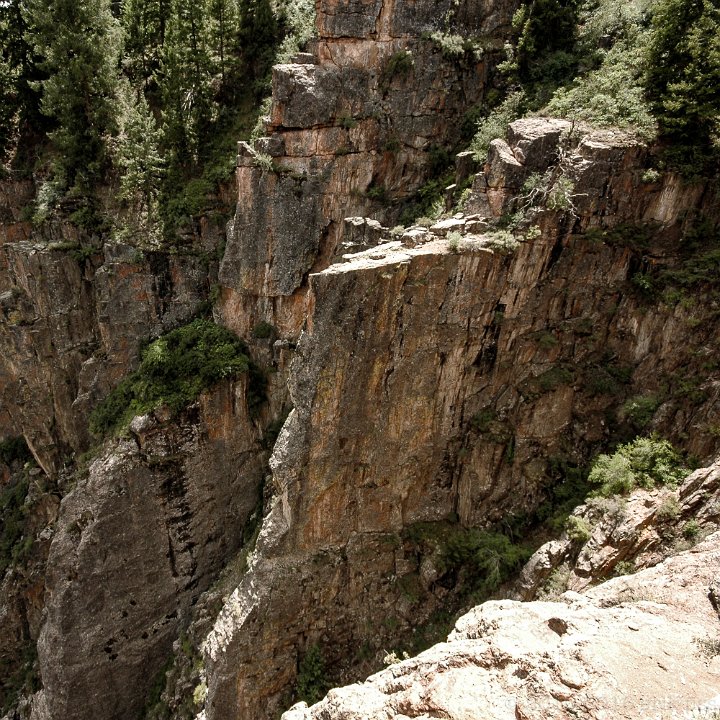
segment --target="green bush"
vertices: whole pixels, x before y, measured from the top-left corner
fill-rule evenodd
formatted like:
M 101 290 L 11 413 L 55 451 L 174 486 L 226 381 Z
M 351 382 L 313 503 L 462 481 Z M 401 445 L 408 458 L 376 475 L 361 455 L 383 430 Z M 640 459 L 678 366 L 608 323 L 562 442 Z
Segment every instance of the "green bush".
M 296 696 L 298 700 L 303 700 L 311 705 L 322 699 L 329 688 L 325 659 L 319 645 L 311 645 L 299 663 L 296 685 Z
M 253 327 L 252 336 L 257 339 L 269 339 L 277 334 L 275 327 L 271 324 L 265 321 L 260 321 Z
M 33 458 L 26 441 L 23 436 L 8 438 L 0 442 L 0 462 L 9 466 L 18 461 L 23 463 Z
M 565 526 L 565 530 L 568 538 L 572 541 L 583 543 L 587 542 L 591 536 L 591 528 L 587 521 L 583 518 L 572 515 L 567 520 Z
M 487 597 L 527 561 L 531 553 L 528 548 L 516 544 L 505 534 L 476 529 L 458 528 L 448 539 L 442 554 L 442 562 L 446 571 L 464 571 L 468 589 L 480 597 Z
M 658 484 L 674 486 L 690 472 L 684 465 L 680 456 L 669 442 L 655 437 L 650 438 L 640 438 L 619 447 L 613 455 L 602 454 L 593 462 L 588 478 L 590 484 L 598 487 L 596 494 L 606 497 L 613 495 L 628 493 L 638 486 L 649 489 Z
M 624 404 L 621 410 L 622 415 L 637 431 L 641 431 L 651 422 L 655 413 L 661 402 L 657 396 L 649 394 L 634 397 L 627 400 Z
M 3 576 L 8 567 L 21 558 L 29 548 L 29 543 L 22 543 L 25 520 L 25 500 L 28 489 L 28 482 L 26 477 L 6 485 L 0 492 L 0 550 L 0 580 Z M 29 538 L 30 543 L 33 538 Z
M 659 122 L 661 136 L 673 143 L 668 158 L 690 174 L 702 174 L 705 169 L 715 170 L 713 161 L 720 151 L 720 102 L 717 90 L 720 80 L 720 8 L 716 0 L 659 0 L 655 5 L 652 20 L 652 38 L 647 51 L 646 75 L 644 79 L 645 91 Z
M 228 330 L 204 319 L 197 319 L 189 324 L 170 332 L 151 343 L 143 352 L 140 367 L 121 382 L 90 415 L 90 431 L 99 436 L 125 427 L 134 416 L 146 413 L 162 405 L 167 405 L 174 413 L 193 400 L 204 390 L 220 380 L 249 370 L 250 364 L 243 343 Z
M 506 137 L 508 124 L 522 116 L 522 109 L 524 98 L 523 92 L 514 92 L 509 95 L 500 105 L 489 112 L 486 117 L 482 118 L 478 123 L 476 132 L 469 147 L 474 153 L 476 160 L 481 163 L 485 163 L 490 144 L 494 139 Z

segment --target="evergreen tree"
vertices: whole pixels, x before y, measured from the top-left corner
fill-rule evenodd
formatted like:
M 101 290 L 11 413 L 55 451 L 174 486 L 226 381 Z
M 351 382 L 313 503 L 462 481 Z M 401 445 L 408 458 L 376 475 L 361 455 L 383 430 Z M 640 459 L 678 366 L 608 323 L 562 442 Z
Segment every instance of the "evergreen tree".
M 124 66 L 130 77 L 135 80 L 150 78 L 159 68 L 165 41 L 166 29 L 171 13 L 171 0 L 124 0 L 122 14 L 122 22 L 125 33 L 124 49 L 125 53 Z
M 37 52 L 43 57 L 42 66 L 48 76 L 42 83 L 42 112 L 56 121 L 56 129 L 50 134 L 59 154 L 57 171 L 65 176 L 69 188 L 75 185 L 85 192 L 105 167 L 105 136 L 113 129 L 115 117 L 114 99 L 116 90 L 120 32 L 119 24 L 112 14 L 109 0 L 28 0 Z
M 127 204 L 130 214 L 126 229 L 135 234 L 142 233 L 148 241 L 159 239 L 158 199 L 164 164 L 160 151 L 161 133 L 156 124 L 155 119 L 142 92 L 132 88 L 128 81 L 121 83 L 119 99 L 120 110 L 116 157 L 116 163 L 121 175 L 118 197 Z
M 718 149 L 720 142 L 720 0 L 660 0 L 653 18 L 653 34 L 649 50 L 645 88 L 653 111 L 658 120 L 661 136 L 675 145 L 674 154 L 686 164 L 694 162 L 703 163 L 703 155 Z
M 260 81 L 264 80 L 272 65 L 279 36 L 279 30 L 278 23 L 269 0 L 239 0 L 239 27 L 238 40 L 240 50 L 252 75 Z
M 213 110 L 212 99 L 212 64 L 208 46 L 208 36 L 206 0 L 176 0 L 173 13 L 168 25 L 161 69 L 159 73 L 162 95 L 165 144 L 181 164 L 188 164 L 197 159 L 198 152 L 212 121 Z
M 24 6 L 22 0 L 10 0 L 0 4 L 0 161 L 13 141 L 20 134 L 27 134 L 32 130 L 40 130 L 42 125 L 39 114 L 39 95 L 32 84 L 42 78 L 36 63 L 32 47 L 28 40 L 28 26 Z
M 233 40 L 238 31 L 238 19 L 237 4 L 232 0 L 210 0 L 211 39 L 215 62 L 221 81 L 221 87 L 225 88 L 228 82 L 229 76 L 234 75 L 238 65 L 238 57 L 232 53 Z
M 519 79 L 524 82 L 532 82 L 555 75 L 552 79 L 558 81 L 568 74 L 573 61 L 571 55 L 576 39 L 580 0 L 526 0 L 513 18 L 513 28 L 518 33 L 517 50 L 517 67 Z

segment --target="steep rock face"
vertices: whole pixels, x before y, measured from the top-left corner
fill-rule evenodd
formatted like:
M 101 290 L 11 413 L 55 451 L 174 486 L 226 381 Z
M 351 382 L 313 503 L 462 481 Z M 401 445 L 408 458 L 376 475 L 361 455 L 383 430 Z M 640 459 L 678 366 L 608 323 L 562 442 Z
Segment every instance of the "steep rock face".
M 442 15 L 437 4 L 390 2 L 376 3 L 341 2 L 319 4 L 317 22 L 318 37 L 312 54 L 302 54 L 296 63 L 276 66 L 273 72 L 273 104 L 267 128 L 269 136 L 256 141 L 254 149 L 241 142 L 237 177 L 239 204 L 219 275 L 224 288 L 221 310 L 223 322 L 245 336 L 259 320 L 274 323 L 285 336 L 297 336 L 303 324 L 307 274 L 326 266 L 338 242 L 344 217 L 374 212 L 396 218 L 400 208 L 387 206 L 412 196 L 426 177 L 428 166 L 459 139 L 464 113 L 483 98 L 489 67 L 494 63 L 516 4 L 512 2 L 448 3 Z M 419 39 L 424 31 L 439 30 L 440 17 L 445 17 L 443 32 L 478 38 L 478 51 L 450 59 L 432 39 Z
M 261 533 L 254 567 L 226 605 L 206 643 L 209 685 L 207 717 L 270 717 L 288 698 L 287 690 L 305 653 L 316 644 L 324 649 L 328 666 L 351 673 L 361 664 L 362 648 L 371 653 L 448 602 L 447 579 L 409 538 L 407 530 L 432 521 L 459 522 L 461 527 L 484 525 L 535 509 L 552 483 L 552 456 L 580 461 L 585 451 L 609 438 L 608 422 L 626 396 L 649 386 L 648 372 L 662 378 L 675 374 L 692 355 L 712 353 L 717 340 L 688 323 L 682 307 L 649 306 L 629 281 L 637 267 L 634 251 L 574 232 L 593 226 L 610 228 L 638 217 L 669 217 L 665 233 L 672 236 L 681 231 L 674 219 L 686 211 L 713 207 L 711 196 L 693 188 L 673 195 L 671 177 L 663 188 L 646 189 L 640 182 L 644 148 L 620 135 L 583 133 L 568 150 L 578 214 L 545 211 L 537 216 L 540 234 L 521 243 L 513 254 L 498 250 L 498 238 L 481 232 L 466 233 L 461 248 L 440 237 L 451 227 L 483 226 L 458 217 L 424 233 L 412 229 L 401 239 L 361 253 L 310 277 L 309 317 L 292 366 L 290 386 L 294 408 L 272 456 L 276 500 Z M 501 213 L 531 171 L 545 172 L 554 161 L 564 124 L 532 121 L 511 126 L 512 178 L 507 153 L 496 153 L 476 183 L 475 204 L 487 201 Z M 708 392 L 689 405 L 682 394 L 669 397 L 656 425 L 671 436 L 686 432 L 717 416 L 717 386 L 708 378 Z M 704 455 L 715 449 L 716 441 L 707 431 L 690 438 L 689 444 Z M 662 231 L 648 252 L 665 260 Z M 626 377 L 609 388 L 600 386 L 596 378 Z
M 49 475 L 56 474 L 70 454 L 82 452 L 88 448 L 87 414 L 112 387 L 136 365 L 141 343 L 191 318 L 205 300 L 217 273 L 216 253 L 224 230 L 218 221 L 201 223 L 193 240 L 179 252 L 147 250 L 111 241 L 99 246 L 97 237 L 90 237 L 68 222 L 51 222 L 37 229 L 6 211 L 0 224 L 0 347 L 3 353 L 0 368 L 0 394 L 8 435 L 24 434 L 38 462 Z M 21 202 L 20 191 L 2 182 L 8 205 Z
M 636 575 L 611 580 L 580 595 L 569 591 L 556 602 L 521 603 L 507 600 L 488 602 L 459 619 L 448 641 L 371 677 L 365 683 L 331 691 L 323 701 L 308 709 L 304 702 L 283 715 L 283 720 L 353 720 L 363 718 L 445 717 L 456 720 L 485 717 L 501 720 L 542 720 L 574 717 L 592 720 L 603 718 L 682 717 L 692 708 L 709 704 L 718 707 L 719 657 L 706 649 L 718 636 L 718 614 L 707 598 L 708 587 L 716 581 L 720 550 L 720 537 L 717 533 L 695 548 Z
M 64 497 L 48 561 L 46 618 L 38 644 L 43 693 L 35 704 L 33 718 L 126 718 L 138 715 L 156 675 L 169 657 L 173 640 L 188 621 L 189 609 L 242 542 L 244 526 L 258 502 L 263 466 L 257 445 L 258 435 L 247 413 L 244 379 L 236 383 L 224 382 L 188 409 L 179 421 L 171 424 L 149 416 L 134 419 L 129 439 L 110 444 Z

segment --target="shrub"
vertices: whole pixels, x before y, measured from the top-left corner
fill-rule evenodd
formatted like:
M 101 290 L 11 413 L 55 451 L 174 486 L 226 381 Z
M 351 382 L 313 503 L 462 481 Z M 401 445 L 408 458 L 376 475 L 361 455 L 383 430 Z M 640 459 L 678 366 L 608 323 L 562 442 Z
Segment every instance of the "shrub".
M 23 436 L 8 438 L 0 442 L 0 462 L 9 466 L 18 461 L 23 463 L 33 458 L 26 441 Z
M 265 321 L 259 321 L 253 328 L 252 332 L 252 336 L 257 339 L 267 339 L 273 337 L 277 331 L 273 325 Z
M 25 524 L 25 500 L 28 490 L 28 482 L 26 477 L 6 485 L 0 492 L 0 551 L 0 580 L 4 576 L 6 569 L 21 557 L 28 548 L 22 542 Z
M 492 110 L 478 122 L 477 129 L 469 148 L 474 152 L 476 160 L 481 163 L 485 163 L 490 144 L 494 139 L 505 138 L 508 124 L 522 116 L 523 92 L 513 92 L 497 107 Z
M 299 663 L 296 685 L 296 698 L 304 701 L 311 705 L 322 699 L 329 688 L 325 660 L 319 645 L 311 645 Z
M 99 436 L 126 426 L 134 416 L 146 413 L 162 405 L 167 405 L 174 413 L 193 400 L 205 389 L 222 379 L 248 371 L 250 365 L 243 343 L 228 330 L 207 320 L 198 319 L 155 340 L 143 351 L 140 367 L 121 382 L 90 415 L 90 431 Z
M 622 417 L 626 420 L 638 431 L 643 430 L 651 421 L 661 401 L 656 395 L 649 394 L 634 397 L 627 400 L 622 407 L 621 412 Z
M 591 536 L 591 530 L 590 526 L 586 520 L 577 516 L 572 515 L 566 520 L 565 531 L 569 540 L 583 543 L 587 542 Z
M 660 126 L 661 135 L 673 143 L 674 158 L 690 172 L 702 172 L 708 156 L 718 152 L 720 129 L 720 105 L 717 89 L 720 79 L 720 8 L 715 0 L 659 0 L 654 10 L 652 21 L 652 38 L 647 51 L 647 73 L 644 79 L 645 89 Z
M 399 77 L 407 77 L 410 73 L 414 66 L 414 59 L 411 51 L 401 50 L 390 56 L 381 74 L 381 84 L 382 88 L 387 89 L 394 78 Z
M 519 569 L 527 560 L 531 553 L 528 548 L 515 544 L 505 534 L 475 529 L 461 529 L 450 535 L 442 555 L 442 562 L 447 571 L 464 569 L 469 588 L 483 597 L 488 596 L 515 571 Z
M 682 536 L 687 540 L 695 540 L 699 534 L 700 530 L 700 526 L 698 522 L 693 519 L 686 522 L 682 529 Z
M 669 442 L 655 437 L 640 438 L 619 447 L 613 455 L 601 454 L 593 463 L 588 478 L 591 485 L 599 486 L 597 494 L 606 497 L 617 494 L 625 494 L 637 487 L 652 488 L 657 484 L 674 486 L 688 473 L 688 469 L 683 465 L 681 457 Z

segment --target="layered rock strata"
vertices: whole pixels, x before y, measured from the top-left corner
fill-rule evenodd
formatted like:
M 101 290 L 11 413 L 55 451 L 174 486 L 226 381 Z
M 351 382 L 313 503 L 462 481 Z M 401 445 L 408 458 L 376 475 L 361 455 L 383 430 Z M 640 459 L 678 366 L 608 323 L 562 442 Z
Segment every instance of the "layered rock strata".
M 429 3 L 322 3 L 318 6 L 317 37 L 312 52 L 300 55 L 295 63 L 276 66 L 273 71 L 273 102 L 265 136 L 251 146 L 241 142 L 237 177 L 240 200 L 220 271 L 223 294 L 221 314 L 224 323 L 245 336 L 259 320 L 273 323 L 286 336 L 297 336 L 303 324 L 307 274 L 327 266 L 340 237 L 344 217 L 372 213 L 397 218 L 403 200 L 409 199 L 439 166 L 460 137 L 466 111 L 483 100 L 489 70 L 497 60 L 516 2 L 445 3 L 445 8 Z M 454 36 L 474 49 L 452 54 L 442 49 L 442 37 Z
M 662 187 L 646 188 L 639 179 L 646 156 L 643 147 L 622 135 L 582 133 L 562 147 L 564 123 L 535 120 L 511 125 L 510 144 L 498 140 L 469 203 L 481 212 L 440 223 L 431 233 L 412 227 L 404 238 L 361 252 L 310 277 L 309 315 L 291 369 L 290 390 L 295 409 L 282 431 L 272 458 L 276 499 L 262 530 L 253 569 L 227 603 L 205 645 L 209 684 L 207 717 L 269 717 L 282 706 L 301 660 L 315 645 L 323 648 L 328 665 L 349 678 L 362 659 L 447 604 L 452 581 L 412 539 L 407 530 L 443 520 L 464 527 L 481 526 L 535 510 L 553 482 L 552 457 L 579 462 L 610 437 L 609 421 L 627 396 L 649 387 L 648 376 L 671 377 L 695 357 L 707 357 L 717 340 L 688 323 L 685 308 L 657 305 L 653 310 L 631 284 L 639 257 L 629 246 L 611 244 L 581 231 L 596 226 L 603 231 L 640 218 L 660 224 L 644 261 L 673 262 L 663 242 L 681 232 L 680 215 L 713 207 L 711 195 L 695 188 L 679 190 L 670 177 Z M 565 209 L 540 207 L 533 216 L 537 231 L 519 230 L 516 237 L 482 230 L 485 221 L 510 208 L 529 175 L 552 173 L 563 152 L 572 195 Z M 717 446 L 711 434 L 691 431 L 718 416 L 716 385 L 708 377 L 707 392 L 689 403 L 683 394 L 669 397 L 655 424 L 670 437 L 685 433 L 690 446 L 703 455 Z

